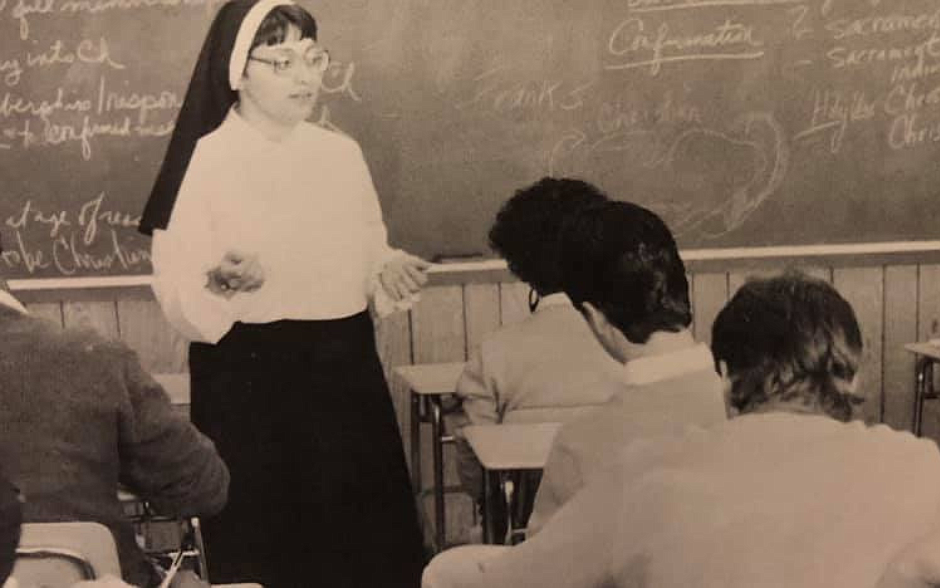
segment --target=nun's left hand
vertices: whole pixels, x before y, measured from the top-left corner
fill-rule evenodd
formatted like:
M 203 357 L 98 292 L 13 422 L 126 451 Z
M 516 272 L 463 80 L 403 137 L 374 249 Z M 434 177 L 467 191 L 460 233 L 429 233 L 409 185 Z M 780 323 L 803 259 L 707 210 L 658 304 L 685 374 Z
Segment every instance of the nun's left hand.
M 386 263 L 379 275 L 382 285 L 389 297 L 396 301 L 400 300 L 418 292 L 427 281 L 426 271 L 431 264 L 421 258 L 408 254 L 403 253 L 394 257 Z

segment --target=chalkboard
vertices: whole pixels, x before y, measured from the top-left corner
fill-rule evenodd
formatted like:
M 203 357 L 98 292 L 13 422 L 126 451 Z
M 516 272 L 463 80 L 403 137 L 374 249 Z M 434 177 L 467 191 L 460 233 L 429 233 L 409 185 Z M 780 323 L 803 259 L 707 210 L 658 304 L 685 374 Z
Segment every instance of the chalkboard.
M 842 243 L 937 239 L 940 214 L 940 5 L 934 0 L 580 0 L 301 0 L 321 22 L 321 41 L 335 57 L 313 119 L 360 141 L 378 187 L 392 243 L 425 256 L 487 251 L 485 234 L 499 205 L 517 188 L 548 174 L 578 176 L 597 183 L 614 197 L 640 202 L 663 214 L 685 248 Z M 147 273 L 149 242 L 134 227 L 155 176 L 196 55 L 218 0 L 0 0 L 0 217 L 5 249 L 0 266 L 8 275 L 53 277 Z

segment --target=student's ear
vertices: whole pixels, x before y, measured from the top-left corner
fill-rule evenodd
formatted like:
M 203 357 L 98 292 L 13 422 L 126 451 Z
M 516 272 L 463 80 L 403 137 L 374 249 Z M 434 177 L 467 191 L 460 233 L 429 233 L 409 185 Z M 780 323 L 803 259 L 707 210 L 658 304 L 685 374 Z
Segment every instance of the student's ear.
M 623 348 L 624 336 L 617 327 L 613 325 L 601 311 L 588 302 L 582 304 L 583 309 L 582 313 L 595 336 L 602 346 L 613 358 L 622 363 L 627 360 Z

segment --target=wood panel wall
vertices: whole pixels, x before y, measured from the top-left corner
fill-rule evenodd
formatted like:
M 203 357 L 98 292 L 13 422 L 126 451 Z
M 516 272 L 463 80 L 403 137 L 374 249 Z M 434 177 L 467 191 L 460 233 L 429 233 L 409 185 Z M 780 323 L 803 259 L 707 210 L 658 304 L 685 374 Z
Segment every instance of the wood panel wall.
M 903 344 L 928 338 L 940 326 L 940 263 L 843 266 L 823 266 L 810 263 L 798 268 L 833 283 L 854 307 L 862 327 L 865 353 L 860 385 L 867 398 L 863 412 L 867 422 L 882 422 L 899 429 L 911 428 L 914 375 L 914 358 L 902 349 Z M 449 279 L 423 290 L 420 302 L 409 312 L 392 316 L 376 326 L 378 348 L 388 373 L 395 365 L 466 360 L 488 333 L 528 315 L 528 287 L 516 281 L 475 281 L 471 279 L 464 281 Z M 92 326 L 106 335 L 122 339 L 138 352 L 145 367 L 152 372 L 175 373 L 186 372 L 186 342 L 176 335 L 163 318 L 159 308 L 145 288 L 104 290 L 79 294 L 65 290 L 38 296 L 25 291 L 22 296 L 32 312 L 61 324 Z M 690 275 L 695 337 L 709 343 L 711 324 L 721 307 L 750 275 L 764 275 L 781 270 L 780 266 L 722 271 L 693 271 Z M 469 499 L 459 494 L 448 495 L 448 536 L 452 542 L 461 540 L 474 519 Z M 390 378 L 394 403 L 404 433 L 410 425 L 406 392 Z M 928 402 L 924 427 L 925 435 L 940 437 L 940 407 Z M 446 453 L 446 483 L 457 484 L 450 447 Z M 430 446 L 423 447 L 424 485 L 430 485 Z M 430 521 L 431 506 L 426 500 L 426 520 Z M 423 430 L 423 439 L 428 439 L 431 432 Z

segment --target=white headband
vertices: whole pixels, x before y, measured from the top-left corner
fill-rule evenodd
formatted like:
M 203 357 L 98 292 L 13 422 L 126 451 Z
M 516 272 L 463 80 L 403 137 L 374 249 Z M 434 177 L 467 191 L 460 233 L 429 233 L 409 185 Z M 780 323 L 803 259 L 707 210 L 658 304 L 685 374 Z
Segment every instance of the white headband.
M 230 58 L 229 69 L 229 82 L 231 90 L 237 90 L 247 63 L 251 43 L 264 17 L 274 8 L 278 6 L 295 4 L 290 0 L 259 0 L 248 12 L 240 25 Z

